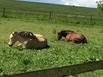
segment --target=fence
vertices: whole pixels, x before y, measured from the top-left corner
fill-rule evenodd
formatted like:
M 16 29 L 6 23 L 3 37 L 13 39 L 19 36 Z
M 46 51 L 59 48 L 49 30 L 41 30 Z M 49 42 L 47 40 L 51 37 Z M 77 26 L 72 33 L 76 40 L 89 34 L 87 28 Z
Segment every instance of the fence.
M 22 17 L 24 13 L 25 14 L 27 15 L 28 14 L 33 16 L 34 15 L 47 15 L 49 20 L 50 18 L 51 20 L 52 14 L 52 12 L 51 11 L 47 11 L 35 10 L 31 11 L 33 10 L 26 10 L 14 9 L 10 9 L 2 8 L 1 10 L 0 8 L 1 16 L 2 17 L 6 17 L 4 18 L 9 17 L 15 17 L 19 15 L 17 14 L 21 14 Z
M 26 10 L 14 9 L 10 9 L 2 8 L 4 9 L 0 9 L 0 16 L 6 18 L 15 18 L 26 19 L 30 20 L 28 19 L 32 20 L 36 20 L 34 19 L 38 20 L 42 20 L 51 21 L 58 23 L 58 22 L 61 23 L 59 22 L 63 23 L 67 23 L 78 24 L 84 24 L 82 25 L 88 24 L 92 25 L 97 24 L 95 25 L 102 24 L 103 24 L 102 19 L 103 21 L 103 18 L 92 15 L 88 15 L 90 14 L 86 15 L 72 14 L 71 13 L 61 12 L 59 13 L 58 11 L 58 13 L 54 11 L 48 11 L 34 10 Z
M 97 70 L 103 69 L 103 61 L 92 61 L 94 62 L 89 62 L 81 64 L 72 65 L 70 66 L 66 66 L 55 68 L 41 70 L 29 72 L 22 73 L 18 74 L 8 75 L 0 76 L 1 77 L 63 77 L 71 75 L 75 75 L 78 74 L 92 71 Z

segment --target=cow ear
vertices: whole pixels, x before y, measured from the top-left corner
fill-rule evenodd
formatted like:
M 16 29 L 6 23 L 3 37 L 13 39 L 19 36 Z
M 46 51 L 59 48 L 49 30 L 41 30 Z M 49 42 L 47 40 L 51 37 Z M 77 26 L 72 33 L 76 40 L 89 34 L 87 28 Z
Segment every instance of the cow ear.
M 17 32 L 12 32 L 13 35 L 19 33 Z

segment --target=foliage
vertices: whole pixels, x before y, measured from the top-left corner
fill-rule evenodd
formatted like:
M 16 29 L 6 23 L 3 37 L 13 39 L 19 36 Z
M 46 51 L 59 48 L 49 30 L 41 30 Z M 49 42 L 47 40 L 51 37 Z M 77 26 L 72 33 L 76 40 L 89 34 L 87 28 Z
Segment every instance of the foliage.
M 101 11 L 103 14 L 103 0 L 99 1 L 97 1 L 97 9 Z

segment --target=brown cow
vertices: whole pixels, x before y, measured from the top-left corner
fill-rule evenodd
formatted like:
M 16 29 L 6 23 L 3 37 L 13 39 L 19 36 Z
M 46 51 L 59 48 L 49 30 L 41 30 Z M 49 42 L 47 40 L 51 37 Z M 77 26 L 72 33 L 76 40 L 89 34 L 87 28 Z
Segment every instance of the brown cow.
M 12 32 L 10 35 L 8 44 L 10 47 L 13 46 L 18 40 L 20 42 L 19 46 L 23 47 L 21 48 L 25 48 L 34 49 L 32 48 L 36 49 L 40 49 L 49 47 L 48 44 L 47 39 L 44 38 L 43 35 L 39 34 L 33 34 L 32 32 L 22 31 L 20 32 Z
M 58 33 L 58 40 L 60 40 L 63 36 L 66 41 L 70 41 L 76 43 L 84 43 L 82 44 L 87 43 L 87 39 L 86 38 L 83 34 L 79 33 L 69 30 L 63 30 L 59 32 Z

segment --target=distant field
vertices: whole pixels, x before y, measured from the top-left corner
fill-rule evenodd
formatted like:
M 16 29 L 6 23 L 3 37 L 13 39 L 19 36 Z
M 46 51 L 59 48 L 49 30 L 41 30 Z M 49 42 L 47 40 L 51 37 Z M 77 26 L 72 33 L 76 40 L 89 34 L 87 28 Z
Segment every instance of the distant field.
M 72 6 L 57 5 L 55 3 L 54 5 L 52 4 L 38 3 L 24 2 L 20 2 L 16 0 L 1 0 L 0 3 L 0 8 L 7 8 L 16 9 L 29 10 L 33 11 L 37 10 L 46 11 L 52 11 L 56 13 L 66 13 L 70 14 L 68 13 L 73 14 L 88 15 L 97 15 L 97 9 L 93 8 L 78 7 Z
M 47 4 L 43 3 L 45 4 L 39 3 L 23 2 L 21 2 L 13 0 L 1 0 L 0 3 L 0 16 L 6 15 L 4 16 L 7 18 L 20 18 L 24 19 L 25 18 L 27 20 L 40 20 L 49 22 L 50 21 L 51 23 L 51 20 L 54 24 L 54 22 L 57 23 L 67 23 L 65 24 L 69 23 L 73 24 L 94 25 L 103 25 L 102 19 L 103 21 L 102 15 L 99 14 L 97 9 L 95 8 L 89 8 L 81 7 L 71 6 L 57 5 Z M 5 7 L 5 11 L 4 9 Z
M 102 23 L 103 18 L 99 16 L 97 10 L 93 8 L 87 8 L 70 6 L 56 5 L 48 4 L 21 2 L 17 2 L 14 0 L 1 0 L 0 3 L 0 75 L 5 74 L 22 72 L 36 70 L 48 68 L 57 67 L 76 64 L 90 61 L 103 60 L 103 21 Z M 11 32 L 13 32 L 14 31 L 30 31 L 34 33 L 39 33 L 44 35 L 48 40 L 48 42 L 51 48 L 39 50 L 34 50 L 18 48 L 15 44 L 13 48 L 8 47 L 7 42 L 8 44 L 8 39 Z M 69 42 L 70 43 L 63 41 L 57 41 L 57 36 L 55 32 L 56 31 L 57 32 L 64 29 L 69 30 L 67 29 L 72 30 L 82 33 L 86 36 L 88 40 L 88 44 L 83 44 L 85 45 L 80 44 L 76 44 Z M 91 72 L 83 74 L 80 74 L 80 77 L 102 77 L 103 75 L 103 71 L 94 71 L 96 72 Z M 4 17 L 3 14 L 3 8 L 5 8 Z M 51 13 L 51 18 L 50 15 L 50 11 Z

